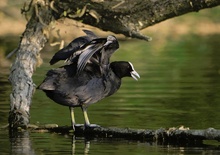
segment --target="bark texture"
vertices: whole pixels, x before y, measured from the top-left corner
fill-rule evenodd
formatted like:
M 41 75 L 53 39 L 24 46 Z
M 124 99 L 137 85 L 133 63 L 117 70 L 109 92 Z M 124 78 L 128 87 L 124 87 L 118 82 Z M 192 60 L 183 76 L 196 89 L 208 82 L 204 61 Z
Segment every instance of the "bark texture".
M 11 68 L 11 71 L 9 79 L 12 85 L 12 92 L 10 95 L 10 110 L 8 119 L 10 127 L 15 128 L 19 126 L 25 127 L 29 124 L 30 110 L 32 96 L 35 90 L 35 86 L 33 82 L 32 78 L 35 68 L 41 60 L 40 57 L 40 50 L 45 46 L 43 45 L 47 42 L 47 38 L 45 34 L 47 26 L 52 20 L 52 16 L 49 10 L 42 5 L 37 8 L 38 14 L 34 11 L 32 16 L 26 27 L 26 29 L 22 36 L 18 49 L 17 48 L 16 58 Z
M 34 71 L 40 57 L 40 52 L 47 40 L 46 34 L 48 26 L 53 18 L 58 19 L 67 17 L 99 28 L 106 31 L 111 31 L 115 33 L 120 33 L 126 36 L 147 40 L 152 39 L 139 33 L 140 30 L 165 20 L 171 18 L 193 11 L 199 11 L 200 9 L 209 8 L 220 5 L 220 0 L 176 0 L 133 0 L 135 1 L 127 0 L 82 0 L 84 1 L 76 0 L 40 0 L 38 1 L 30 1 L 34 9 L 32 16 L 28 23 L 25 31 L 22 36 L 19 46 L 17 49 L 17 55 L 11 69 L 11 73 L 9 79 L 12 85 L 12 92 L 10 96 L 10 104 L 11 106 L 9 114 L 9 121 L 10 127 L 15 128 L 21 126 L 26 128 L 29 122 L 31 101 L 35 88 L 32 78 Z
M 218 0 L 162 0 L 110 0 L 86 0 L 82 1 L 68 0 L 64 0 L 62 1 L 55 1 L 54 5 L 54 9 L 57 17 L 59 18 L 63 16 L 77 20 L 79 20 L 86 24 L 94 26 L 106 31 L 111 31 L 117 34 L 123 34 L 128 37 L 130 37 L 147 40 L 148 41 L 152 39 L 139 33 L 139 31 L 147 27 L 168 19 L 185 14 L 191 12 L 196 12 L 202 9 L 209 8 L 220 5 L 220 1 Z

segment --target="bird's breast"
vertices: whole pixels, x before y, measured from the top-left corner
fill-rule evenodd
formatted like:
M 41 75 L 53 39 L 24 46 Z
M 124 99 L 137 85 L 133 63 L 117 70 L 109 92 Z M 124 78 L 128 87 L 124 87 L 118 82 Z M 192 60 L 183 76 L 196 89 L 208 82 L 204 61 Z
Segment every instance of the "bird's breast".
M 109 72 L 105 78 L 104 76 L 104 88 L 105 96 L 109 96 L 115 93 L 120 87 L 121 83 L 121 79 L 116 76 L 111 72 Z

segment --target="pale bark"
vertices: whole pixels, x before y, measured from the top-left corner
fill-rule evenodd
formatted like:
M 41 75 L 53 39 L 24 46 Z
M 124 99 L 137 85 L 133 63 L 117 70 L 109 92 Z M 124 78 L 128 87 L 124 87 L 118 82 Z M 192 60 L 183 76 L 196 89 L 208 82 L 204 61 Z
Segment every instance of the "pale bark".
M 19 126 L 25 127 L 29 124 L 30 110 L 31 103 L 33 94 L 35 90 L 35 86 L 33 82 L 32 78 L 35 68 L 41 60 L 40 57 L 40 52 L 44 45 L 48 41 L 45 34 L 47 26 L 52 20 L 52 16 L 46 8 L 42 6 L 38 8 L 38 15 L 34 12 L 31 18 L 28 23 L 25 31 L 22 36 L 19 46 L 16 53 L 16 58 L 11 68 L 11 71 L 9 79 L 12 85 L 12 92 L 10 95 L 10 102 L 9 123 L 10 127 L 15 128 Z

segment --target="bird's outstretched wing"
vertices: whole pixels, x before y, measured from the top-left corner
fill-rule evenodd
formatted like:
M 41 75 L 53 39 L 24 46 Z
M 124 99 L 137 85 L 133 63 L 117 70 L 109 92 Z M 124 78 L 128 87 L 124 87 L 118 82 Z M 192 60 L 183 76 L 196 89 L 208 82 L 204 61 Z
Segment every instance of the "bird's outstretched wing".
M 106 38 L 98 38 L 93 40 L 84 47 L 85 48 L 81 50 L 81 53 L 78 60 L 77 71 L 79 73 L 85 68 L 86 64 L 90 61 L 95 57 L 96 62 L 97 61 L 101 71 L 103 73 L 104 69 L 105 70 L 109 63 L 111 55 L 119 48 L 119 45 L 117 39 L 113 36 L 109 36 Z M 95 56 L 94 55 L 95 53 Z
M 96 38 L 99 38 L 91 31 L 87 30 L 83 30 L 86 35 L 87 36 L 83 36 L 75 39 L 68 45 L 62 49 L 60 50 L 56 53 L 55 54 L 50 61 L 51 66 L 52 65 L 61 60 L 69 60 L 69 62 L 72 58 L 73 59 L 77 56 L 81 54 L 82 53 L 78 51 L 81 47 L 88 43 L 92 40 Z
M 85 68 L 86 64 L 90 61 L 92 61 L 91 58 L 94 57 L 95 57 L 96 64 L 97 62 L 98 64 L 99 65 L 101 57 L 101 51 L 103 48 L 104 43 L 105 45 L 106 39 L 107 38 L 98 38 L 93 40 L 80 50 L 81 53 L 78 60 L 77 67 L 77 73 L 80 73 Z M 95 54 L 97 56 L 92 56 Z
M 109 63 L 111 55 L 119 48 L 119 45 L 117 39 L 113 36 L 111 36 L 111 35 L 106 38 L 100 38 L 95 35 L 92 31 L 87 30 L 83 30 L 86 35 L 75 39 L 68 45 L 62 49 L 57 52 L 52 58 L 50 62 L 51 65 L 61 60 L 64 60 L 70 64 L 74 63 L 72 62 L 77 62 L 77 73 L 79 73 L 84 70 L 85 67 L 87 63 L 93 63 L 99 66 L 102 73 L 106 69 Z

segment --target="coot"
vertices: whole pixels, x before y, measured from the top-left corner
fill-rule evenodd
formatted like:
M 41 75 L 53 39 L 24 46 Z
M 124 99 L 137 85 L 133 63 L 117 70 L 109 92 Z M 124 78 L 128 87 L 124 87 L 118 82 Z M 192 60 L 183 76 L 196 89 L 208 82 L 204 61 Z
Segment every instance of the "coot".
M 84 115 L 85 121 L 85 127 L 91 127 L 87 114 L 87 107 L 91 104 L 98 102 L 98 101 L 115 93 L 120 87 L 121 83 L 121 79 L 124 77 L 131 77 L 136 80 L 140 77 L 138 73 L 134 70 L 132 63 L 124 61 L 118 61 L 110 63 L 110 57 L 119 47 L 116 37 L 112 36 L 108 36 L 107 38 L 97 38 L 92 39 L 81 46 L 76 48 L 72 50 L 66 50 L 69 55 L 64 57 L 69 60 L 70 63 L 66 65 L 59 68 L 50 70 L 46 75 L 46 77 L 43 82 L 39 85 L 38 89 L 43 90 L 49 98 L 58 103 L 70 107 L 73 130 L 76 123 L 75 122 L 74 113 L 73 111 L 74 107 L 81 107 Z M 54 59 L 54 57 L 57 58 L 57 52 L 50 62 L 60 61 L 64 59 Z M 59 52 L 65 55 L 65 52 Z
M 77 61 L 69 65 L 66 65 L 56 69 L 49 70 L 44 81 L 40 84 L 38 88 L 44 91 L 49 98 L 58 103 L 62 105 L 70 107 L 72 123 L 73 129 L 75 130 L 74 126 L 76 125 L 73 110 L 74 107 L 81 107 L 84 115 L 85 121 L 85 127 L 95 126 L 90 124 L 87 114 L 87 109 L 89 105 L 98 102 L 98 101 L 115 93 L 120 87 L 121 83 L 121 79 L 124 77 L 131 77 L 136 80 L 140 77 L 138 73 L 134 70 L 132 63 L 124 61 L 118 61 L 110 63 L 109 67 L 105 75 L 101 74 L 100 67 L 95 64 L 87 64 L 84 69 L 80 74 L 77 74 Z

